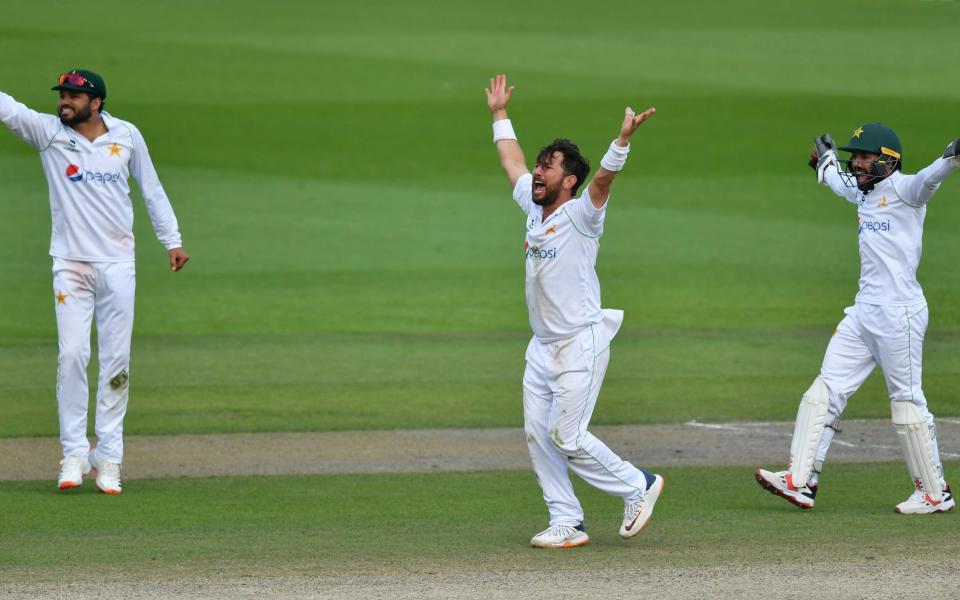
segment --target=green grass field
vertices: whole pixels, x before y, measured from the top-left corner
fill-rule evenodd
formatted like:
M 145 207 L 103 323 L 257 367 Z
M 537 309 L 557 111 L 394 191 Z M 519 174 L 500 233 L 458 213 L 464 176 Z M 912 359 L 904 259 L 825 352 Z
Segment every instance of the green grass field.
M 749 471 L 738 468 L 679 468 L 663 470 L 668 483 L 650 526 L 638 537 L 626 542 L 617 535 L 623 503 L 579 484 L 577 489 L 586 510 L 590 545 L 574 552 L 553 552 L 530 548 L 527 540 L 544 526 L 546 511 L 531 473 L 501 472 L 438 475 L 227 478 L 131 481 L 122 497 L 105 497 L 90 486 L 64 494 L 54 492 L 47 481 L 4 484 L 7 510 L 0 524 L 0 532 L 11 549 L 0 563 L 0 581 L 28 570 L 39 580 L 58 580 L 87 568 L 111 580 L 185 573 L 204 576 L 255 571 L 277 575 L 316 574 L 375 574 L 383 572 L 432 572 L 446 569 L 467 572 L 516 570 L 628 568 L 632 564 L 679 567 L 890 560 L 927 553 L 931 537 L 937 539 L 939 556 L 950 557 L 960 550 L 960 527 L 950 515 L 919 519 L 893 513 L 892 506 L 903 498 L 902 464 L 875 464 L 831 468 L 831 483 L 813 511 L 804 512 L 758 489 Z M 65 533 L 89 549 L 78 562 L 76 545 L 63 542 Z
M 806 162 L 814 135 L 830 130 L 840 142 L 863 121 L 884 120 L 901 134 L 907 173 L 927 165 L 960 130 L 956 32 L 960 3 L 888 0 L 791 4 L 731 1 L 524 5 L 510 2 L 430 2 L 176 1 L 142 4 L 105 0 L 92 9 L 39 0 L 10 7 L 0 27 L 0 69 L 0 89 L 39 111 L 55 111 L 55 76 L 77 65 L 101 72 L 109 86 L 108 111 L 139 126 L 177 213 L 191 262 L 182 274 L 171 275 L 142 206 L 137 204 L 138 296 L 127 434 L 519 426 L 522 355 L 530 335 L 523 295 L 523 220 L 497 162 L 483 90 L 489 76 L 506 71 L 517 90 L 509 110 L 528 158 L 557 135 L 576 140 L 595 165 L 616 133 L 624 105 L 659 110 L 635 137 L 631 159 L 614 186 L 598 267 L 605 306 L 625 309 L 595 424 L 793 419 L 797 400 L 817 372 L 828 338 L 857 291 L 856 209 L 817 186 Z M 46 481 L 0 483 L 0 576 L 45 578 L 63 567 L 113 564 L 129 573 L 212 572 L 221 564 L 296 570 L 361 569 L 413 561 L 416 568 L 456 558 L 473 569 L 540 569 L 641 559 L 655 565 L 780 561 L 771 534 L 812 552 L 821 537 L 844 532 L 827 550 L 838 560 L 908 553 L 932 537 L 956 553 L 956 518 L 903 521 L 888 511 L 902 496 L 902 465 L 836 466 L 837 492 L 803 515 L 762 496 L 746 470 L 674 468 L 658 520 L 637 544 L 622 545 L 614 533 L 618 501 L 584 491 L 590 514 L 610 514 L 610 523 L 590 522 L 594 545 L 569 557 L 534 553 L 524 546 L 545 518 L 531 473 L 127 481 L 124 496 L 104 499 L 88 489 L 61 498 Z M 56 340 L 48 249 L 51 222 L 45 182 L 35 150 L 0 129 L 0 437 L 56 436 Z M 960 417 L 960 276 L 960 175 L 944 184 L 928 210 L 920 277 L 932 311 L 925 350 L 924 385 L 933 413 Z M 847 418 L 885 418 L 890 414 L 882 379 L 876 373 L 850 403 Z M 385 499 L 398 503 L 403 517 L 384 551 L 370 541 L 369 512 Z M 60 543 L 65 518 L 96 552 L 73 564 Z M 726 503 L 708 508 L 696 500 L 697 481 L 707 481 Z M 733 535 L 743 536 L 743 554 L 720 552 Z M 482 536 L 475 547 L 455 537 L 465 532 Z
M 812 3 L 791 7 L 789 20 L 778 9 L 741 1 L 712 6 L 687 1 L 606 8 L 568 21 L 576 3 L 557 2 L 550 16 L 503 5 L 452 4 L 442 18 L 426 3 L 340 5 L 238 2 L 164 3 L 162 8 L 105 3 L 118 22 L 106 36 L 46 19 L 54 3 L 30 2 L 0 28 L 0 52 L 22 59 L 0 65 L 0 88 L 38 109 L 53 110 L 56 96 L 47 89 L 57 73 L 75 63 L 98 67 L 109 85 L 108 110 L 141 126 L 174 205 L 193 261 L 182 275 L 170 275 L 142 207 L 138 207 L 138 296 L 129 433 L 516 425 L 522 353 L 529 334 L 522 290 L 522 221 L 496 160 L 482 88 L 491 74 L 503 69 L 518 88 L 510 111 L 528 155 L 558 134 L 573 138 L 596 163 L 615 132 L 624 103 L 658 106 L 658 113 L 638 134 L 629 167 L 616 183 L 598 266 L 606 305 L 627 310 L 597 420 L 604 423 L 723 419 L 787 419 L 818 367 L 829 335 L 855 294 L 858 269 L 854 209 L 815 184 L 805 163 L 813 135 L 829 129 L 840 139 L 863 120 L 882 119 L 901 132 L 908 171 L 926 165 L 959 130 L 954 117 L 960 84 L 942 72 L 960 50 L 948 50 L 957 3 L 901 2 Z M 0 138 L 0 170 L 6 178 L 0 212 L 0 370 L 0 435 L 53 435 L 56 345 L 50 290 L 49 209 L 38 159 L 30 147 L 5 132 Z M 954 259 L 960 252 L 960 182 L 947 181 L 929 210 L 921 275 L 931 307 L 925 374 L 928 395 L 937 414 L 960 415 L 960 302 Z M 850 406 L 849 416 L 886 415 L 882 382 L 876 377 Z M 896 51 L 884 61 L 859 68 L 847 58 L 876 39 Z M 498 6 L 511 19 L 488 19 Z M 56 42 L 70 33 L 69 52 Z

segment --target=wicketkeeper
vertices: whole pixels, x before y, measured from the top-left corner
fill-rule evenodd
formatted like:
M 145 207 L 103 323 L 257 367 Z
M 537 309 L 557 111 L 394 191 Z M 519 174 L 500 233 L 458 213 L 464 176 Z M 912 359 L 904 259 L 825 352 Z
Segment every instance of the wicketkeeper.
M 952 510 L 956 504 L 944 478 L 934 423 L 921 385 L 922 347 L 928 320 L 928 307 L 916 275 L 921 254 L 923 226 L 928 202 L 946 177 L 960 166 L 960 139 L 949 143 L 942 156 L 914 175 L 902 174 L 903 152 L 898 136 L 886 125 L 869 122 L 857 128 L 842 151 L 850 152 L 850 159 L 840 162 L 830 134 L 817 137 L 810 164 L 819 182 L 858 207 L 858 234 L 861 263 L 859 290 L 853 306 L 847 308 L 827 348 L 820 373 L 803 397 L 798 411 L 787 471 L 772 472 L 759 468 L 754 475 L 761 486 L 802 508 L 813 508 L 823 464 L 847 402 L 877 365 L 882 369 L 889 394 L 893 424 L 901 443 L 913 486 L 912 494 L 894 508 L 897 513 L 922 514 Z

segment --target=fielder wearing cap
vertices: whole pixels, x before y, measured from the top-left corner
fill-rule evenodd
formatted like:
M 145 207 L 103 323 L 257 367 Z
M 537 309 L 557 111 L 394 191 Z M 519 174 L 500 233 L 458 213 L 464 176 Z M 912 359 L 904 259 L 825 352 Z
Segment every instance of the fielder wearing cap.
M 58 116 L 37 113 L 0 91 L 0 120 L 12 132 L 38 150 L 48 185 L 52 219 L 50 254 L 53 258 L 53 290 L 59 340 L 57 399 L 63 456 L 58 482 L 60 490 L 80 486 L 84 476 L 96 468 L 96 485 L 107 494 L 121 493 L 120 470 L 123 458 L 123 422 L 128 402 L 135 285 L 133 211 L 128 180 L 131 175 L 137 180 L 155 233 L 168 252 L 170 268 L 178 272 L 190 258 L 183 248 L 178 224 L 138 128 L 103 111 L 108 92 L 103 78 L 90 70 L 76 69 L 61 74 L 52 90 L 59 91 Z M 100 373 L 98 383 L 95 426 L 98 444 L 92 453 L 86 436 L 88 395 L 87 366 L 89 361 L 91 326 L 96 317 Z
M 577 191 L 586 180 L 590 165 L 571 141 L 560 138 L 541 150 L 531 175 L 505 109 L 514 89 L 508 86 L 504 75 L 496 76 L 487 90 L 488 108 L 492 112 L 494 140 L 503 167 L 513 188 L 513 198 L 525 214 L 526 235 L 523 250 L 526 272 L 526 297 L 533 336 L 527 348 L 523 392 L 525 434 L 532 462 L 549 514 L 549 527 L 532 538 L 531 545 L 543 548 L 567 548 L 585 545 L 589 539 L 583 527 L 584 514 L 567 473 L 571 470 L 594 487 L 624 500 L 623 520 L 619 532 L 624 539 L 633 537 L 647 525 L 664 483 L 662 476 L 643 471 L 621 458 L 587 430 L 610 358 L 609 345 L 622 323 L 623 311 L 601 309 L 599 283 L 595 267 L 611 184 L 626 162 L 632 134 L 655 112 L 652 108 L 636 116 L 629 107 L 621 123 L 619 136 L 610 146 L 597 173 L 578 198 Z
M 956 503 L 944 477 L 934 423 L 921 384 L 923 341 L 928 321 L 928 307 L 916 275 L 921 254 L 923 226 L 927 204 L 944 179 L 960 166 L 960 139 L 950 143 L 941 157 L 914 175 L 902 173 L 903 151 L 900 139 L 891 128 L 880 123 L 866 123 L 853 130 L 848 144 L 839 149 L 851 155 L 841 164 L 831 135 L 817 136 L 810 162 L 820 182 L 857 207 L 861 269 L 858 294 L 838 326 L 824 356 L 820 373 L 802 399 L 795 426 L 788 469 L 777 473 L 758 468 L 755 477 L 761 486 L 803 508 L 814 507 L 820 473 L 848 400 L 878 365 L 883 371 L 891 403 L 892 422 L 900 440 L 913 486 L 910 496 L 894 508 L 900 514 L 928 514 L 952 510 Z

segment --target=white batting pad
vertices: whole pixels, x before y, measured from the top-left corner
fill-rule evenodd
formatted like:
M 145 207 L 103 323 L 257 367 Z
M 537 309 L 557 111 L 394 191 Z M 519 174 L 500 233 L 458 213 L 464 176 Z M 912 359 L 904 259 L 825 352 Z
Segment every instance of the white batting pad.
M 892 420 L 903 450 L 910 474 L 912 479 L 920 481 L 926 494 L 935 501 L 939 502 L 942 498 L 942 490 L 940 480 L 940 470 L 934 459 L 931 432 L 922 412 L 917 406 L 908 401 L 892 401 L 891 406 Z
M 798 411 L 791 448 L 791 472 L 793 484 L 798 487 L 806 485 L 812 471 L 816 454 L 826 421 L 829 403 L 828 390 L 822 379 L 818 376 L 802 398 Z

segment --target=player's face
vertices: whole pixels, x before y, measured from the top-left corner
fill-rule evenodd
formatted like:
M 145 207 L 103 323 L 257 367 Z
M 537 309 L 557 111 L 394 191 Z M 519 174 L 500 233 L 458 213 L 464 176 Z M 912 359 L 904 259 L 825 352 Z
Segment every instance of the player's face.
M 561 192 L 565 175 L 562 166 L 563 154 L 557 150 L 550 158 L 549 162 L 541 162 L 536 165 L 533 174 L 533 187 L 532 192 L 533 202 L 541 206 L 549 206 L 556 202 Z
M 856 176 L 858 186 L 863 186 L 867 184 L 873 175 L 872 163 L 879 158 L 878 154 L 856 151 L 851 154 L 850 168 Z
M 92 116 L 92 99 L 88 94 L 69 90 L 61 90 L 58 105 L 58 114 L 62 123 L 69 126 L 73 126 L 88 121 Z

